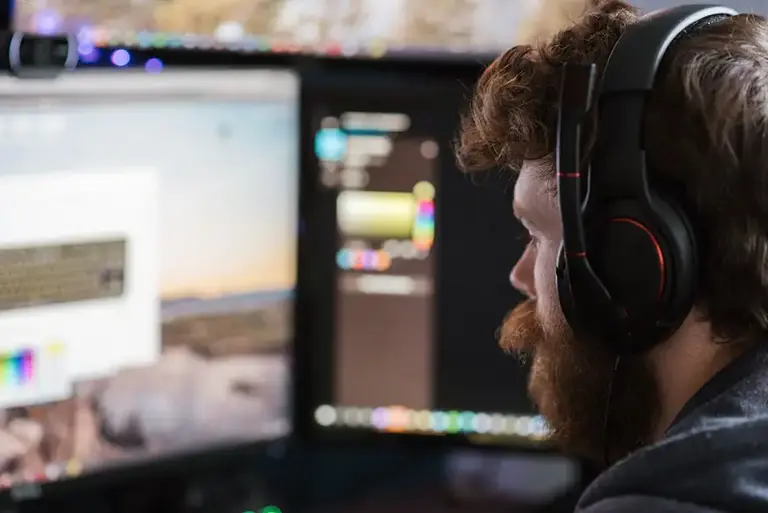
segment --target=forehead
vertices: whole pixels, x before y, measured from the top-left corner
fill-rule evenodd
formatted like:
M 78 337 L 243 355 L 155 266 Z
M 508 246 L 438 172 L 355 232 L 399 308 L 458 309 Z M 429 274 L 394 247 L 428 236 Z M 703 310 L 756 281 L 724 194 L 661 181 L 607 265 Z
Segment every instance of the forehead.
M 526 161 L 522 167 L 514 188 L 514 207 L 517 214 L 522 217 L 545 216 L 556 215 L 555 198 L 552 187 L 552 179 L 548 177 L 548 169 L 543 166 L 547 165 L 539 161 Z

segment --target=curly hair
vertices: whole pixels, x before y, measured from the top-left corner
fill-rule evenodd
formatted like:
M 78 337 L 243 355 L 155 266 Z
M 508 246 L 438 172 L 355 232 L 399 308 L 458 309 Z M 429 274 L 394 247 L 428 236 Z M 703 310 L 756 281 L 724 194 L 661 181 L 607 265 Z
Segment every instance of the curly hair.
M 738 15 L 705 27 L 676 43 L 672 54 L 665 57 L 645 115 L 644 137 L 651 178 L 673 187 L 698 226 L 701 269 L 697 307 L 709 322 L 718 341 L 740 341 L 768 335 L 768 20 L 754 15 Z M 595 63 L 602 70 L 614 45 L 627 27 L 637 21 L 639 14 L 629 5 L 616 0 L 593 1 L 579 20 L 547 41 L 513 47 L 491 64 L 479 79 L 468 114 L 463 119 L 456 150 L 459 165 L 467 171 L 495 168 L 517 170 L 524 160 L 551 159 L 554 149 L 560 67 L 565 63 Z

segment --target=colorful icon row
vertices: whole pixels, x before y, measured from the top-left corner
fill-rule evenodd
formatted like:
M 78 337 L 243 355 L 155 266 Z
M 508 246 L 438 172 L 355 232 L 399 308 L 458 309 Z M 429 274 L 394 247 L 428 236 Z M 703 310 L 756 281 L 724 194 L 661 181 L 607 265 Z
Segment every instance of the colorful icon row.
M 399 406 L 374 408 L 338 407 L 324 405 L 317 408 L 315 412 L 315 420 L 318 425 L 328 427 L 366 428 L 380 431 L 397 433 L 464 434 L 487 434 L 525 437 L 534 440 L 545 440 L 549 432 L 546 423 L 541 416 L 492 414 L 467 411 L 445 411 L 413 410 Z
M 143 48 L 225 49 L 252 52 L 262 52 L 286 54 L 300 54 L 323 55 L 334 57 L 362 55 L 373 58 L 384 57 L 388 51 L 385 45 L 376 42 L 366 45 L 344 45 L 334 42 L 318 45 L 306 45 L 282 41 L 272 38 L 255 36 L 245 33 L 243 27 L 230 23 L 219 26 L 212 35 L 183 34 L 112 29 L 107 29 L 96 27 L 87 27 L 81 30 L 79 36 L 82 41 L 86 41 L 98 47 L 111 47 L 124 45 Z M 50 19 L 36 21 L 37 31 L 51 33 Z M 53 32 L 57 31 L 54 23 Z
M 362 250 L 343 249 L 337 252 L 337 264 L 340 269 L 347 270 L 370 271 L 377 271 L 382 272 L 387 270 L 391 267 L 392 259 L 387 251 L 366 249 Z

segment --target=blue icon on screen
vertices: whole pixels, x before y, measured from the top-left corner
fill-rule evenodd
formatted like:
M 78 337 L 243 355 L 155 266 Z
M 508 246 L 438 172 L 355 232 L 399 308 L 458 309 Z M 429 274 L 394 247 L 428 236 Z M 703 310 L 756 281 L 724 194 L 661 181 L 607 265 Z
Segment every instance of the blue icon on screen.
M 317 156 L 320 160 L 331 161 L 339 161 L 343 159 L 346 153 L 347 147 L 347 135 L 340 129 L 335 128 L 331 129 L 322 129 L 317 132 L 315 140 L 315 151 Z
M 549 433 L 550 429 L 545 419 L 541 416 L 534 416 L 531 420 L 529 427 L 531 434 L 537 437 L 546 437 Z

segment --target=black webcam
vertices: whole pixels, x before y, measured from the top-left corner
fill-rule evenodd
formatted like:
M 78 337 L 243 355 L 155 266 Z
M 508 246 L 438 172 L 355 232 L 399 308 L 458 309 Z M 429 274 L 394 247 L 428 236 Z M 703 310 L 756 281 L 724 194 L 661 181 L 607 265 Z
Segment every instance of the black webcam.
M 65 34 L 41 35 L 18 31 L 2 32 L 1 44 L 3 49 L 0 66 L 19 78 L 53 78 L 62 72 L 75 68 L 78 62 L 78 42 L 75 36 Z

